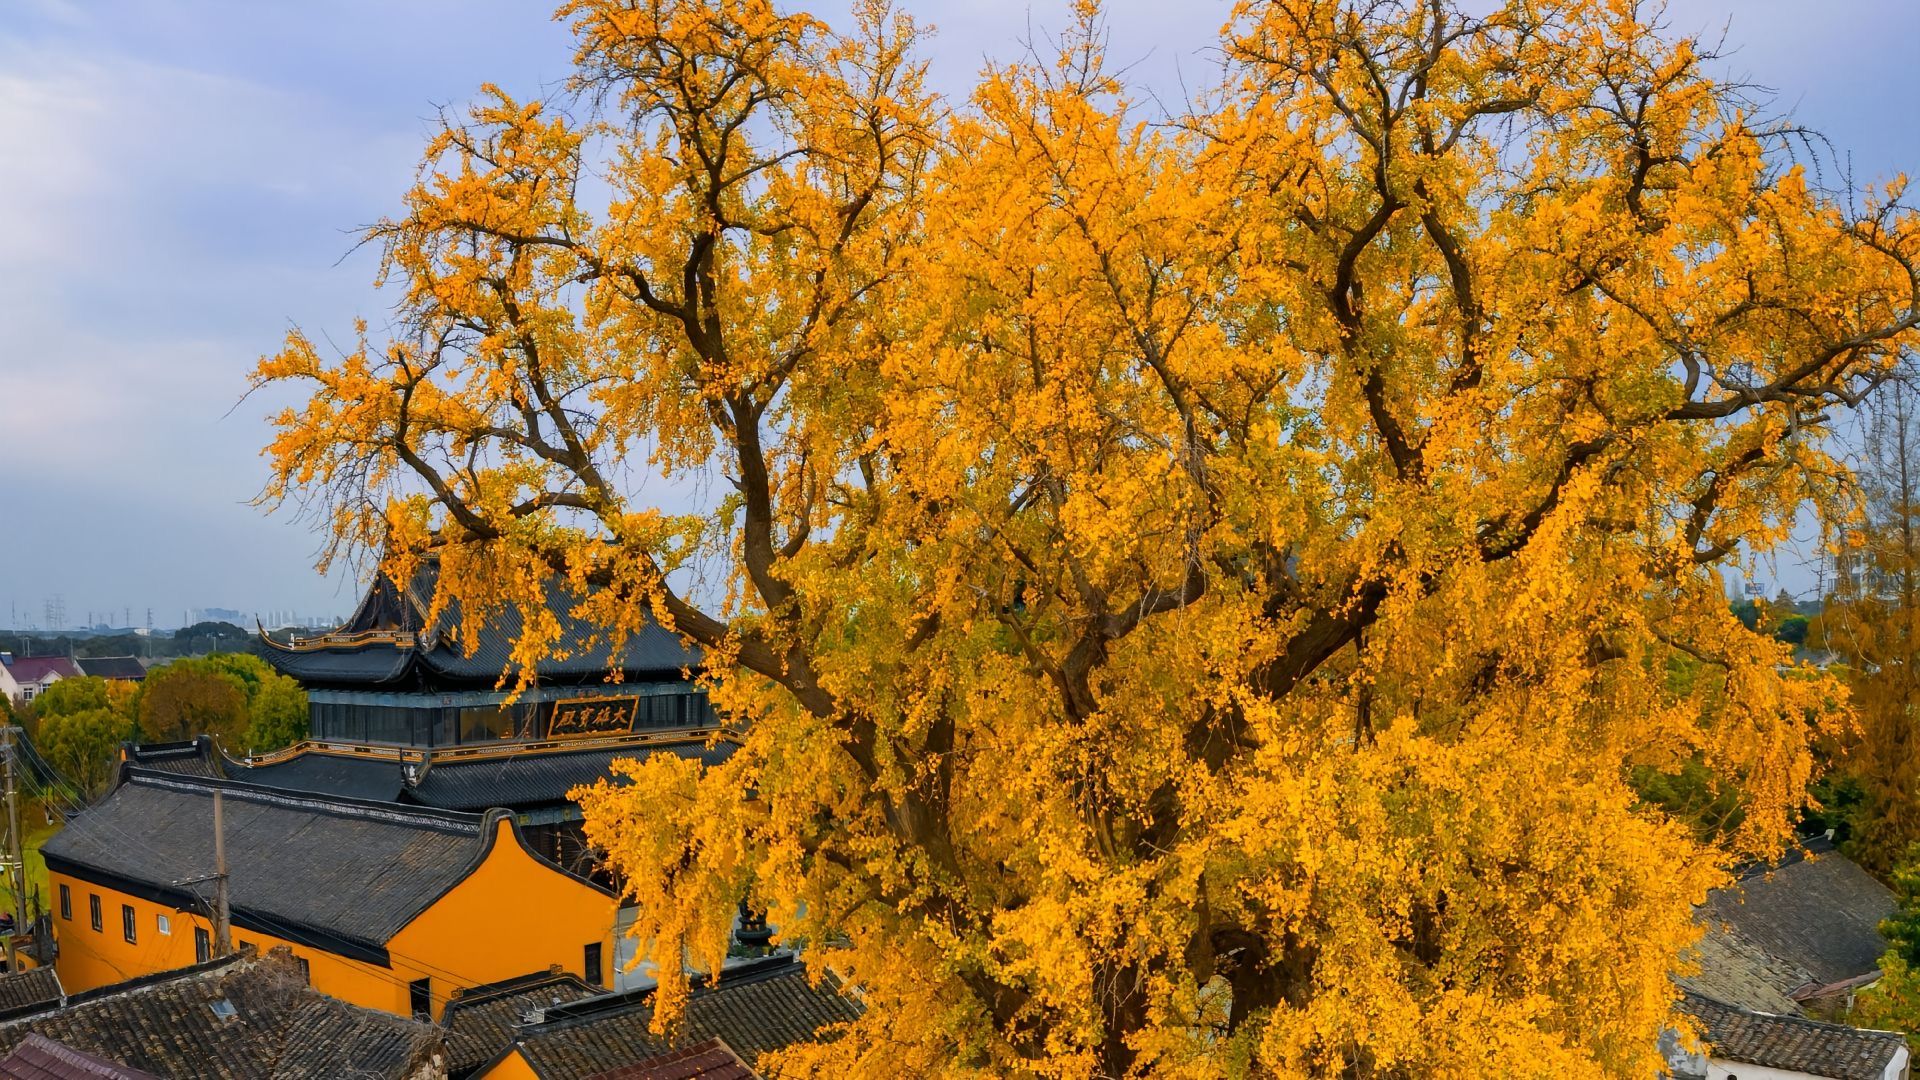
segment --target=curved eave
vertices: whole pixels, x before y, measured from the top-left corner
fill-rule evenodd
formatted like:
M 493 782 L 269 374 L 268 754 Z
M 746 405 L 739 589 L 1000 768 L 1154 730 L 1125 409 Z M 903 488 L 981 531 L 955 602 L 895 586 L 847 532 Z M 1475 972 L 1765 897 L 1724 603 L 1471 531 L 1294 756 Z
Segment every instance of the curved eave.
M 294 648 L 275 642 L 263 636 L 270 646 L 263 651 L 263 659 L 277 671 L 305 684 L 350 685 L 386 685 L 401 681 L 410 672 L 417 650 L 402 647 L 390 642 L 375 642 L 349 647 L 319 648 Z

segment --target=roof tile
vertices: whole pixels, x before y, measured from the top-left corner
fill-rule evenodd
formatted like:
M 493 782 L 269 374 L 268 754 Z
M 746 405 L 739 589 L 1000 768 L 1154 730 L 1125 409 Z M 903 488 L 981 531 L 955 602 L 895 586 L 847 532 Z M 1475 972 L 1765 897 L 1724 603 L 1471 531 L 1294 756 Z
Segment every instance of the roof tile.
M 1734 1006 L 1687 992 L 1680 1007 L 1698 1020 L 1714 1058 L 1840 1080 L 1880 1080 L 1887 1066 L 1905 1048 L 1904 1036 L 1889 1032 L 1864 1030 L 1797 1017 L 1767 1014 Z
M 433 1057 L 445 1055 L 439 1029 L 342 1002 L 310 990 L 301 964 L 282 948 L 261 958 L 246 954 L 79 996 L 67 1007 L 0 1025 L 0 1049 L 11 1052 L 35 1033 L 76 1050 L 177 1080 L 200 1078 L 263 1078 L 267 1080 L 410 1076 Z M 232 1006 L 232 1018 L 223 1018 L 212 1006 L 223 1001 Z
M 212 801 L 215 790 L 223 791 L 231 900 L 237 923 L 252 918 L 316 930 L 377 948 L 468 873 L 483 855 L 494 834 L 481 816 L 314 796 L 133 768 L 105 800 L 75 817 L 42 848 L 52 867 L 83 876 L 104 874 L 161 890 L 182 891 L 178 883 L 213 871 Z

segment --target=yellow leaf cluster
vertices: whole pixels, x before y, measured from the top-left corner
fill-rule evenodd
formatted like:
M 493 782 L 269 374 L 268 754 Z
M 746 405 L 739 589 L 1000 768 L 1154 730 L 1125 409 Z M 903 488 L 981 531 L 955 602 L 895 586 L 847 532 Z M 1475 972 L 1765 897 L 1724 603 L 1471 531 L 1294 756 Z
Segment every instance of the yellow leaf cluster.
M 1664 38 L 1627 3 L 1242 1 L 1222 35 L 1223 77 L 1177 117 L 1145 112 L 1104 58 L 1098 6 L 1083 3 L 1055 52 L 987 69 L 965 103 L 928 94 L 912 19 L 872 1 L 845 34 L 764 0 L 573 0 L 575 113 L 493 92 L 434 139 L 403 213 L 372 231 L 403 294 L 399 334 L 328 360 L 299 334 L 256 377 L 309 387 L 308 403 L 279 417 L 268 499 L 313 499 L 339 549 L 378 547 L 390 572 L 437 551 L 441 597 L 473 621 L 503 603 L 530 613 L 517 661 L 550 649 L 556 631 L 533 611 L 545 575 L 564 575 L 613 640 L 654 618 L 705 650 L 704 678 L 744 741 L 718 768 L 657 758 L 581 795 L 592 837 L 627 881 L 669 1025 L 690 988 L 681 967 L 714 968 L 737 900 L 766 907 L 782 939 L 860 989 L 868 1009 L 834 1039 L 767 1064 L 792 1075 L 1650 1076 L 1695 905 L 1729 860 L 1774 851 L 1806 794 L 1811 742 L 1844 717 L 1842 692 L 1728 613 L 1715 567 L 1780 542 L 1805 504 L 1833 499 L 1847 475 L 1823 450 L 1831 418 L 1881 382 L 1920 321 L 1920 235 L 1896 188 L 1851 197 L 1819 190 L 1704 69 L 1694 42 Z M 1709 843 L 1634 798 L 1628 770 L 1694 761 L 1743 791 L 1741 827 Z M 650 473 L 701 492 L 672 510 L 652 505 Z

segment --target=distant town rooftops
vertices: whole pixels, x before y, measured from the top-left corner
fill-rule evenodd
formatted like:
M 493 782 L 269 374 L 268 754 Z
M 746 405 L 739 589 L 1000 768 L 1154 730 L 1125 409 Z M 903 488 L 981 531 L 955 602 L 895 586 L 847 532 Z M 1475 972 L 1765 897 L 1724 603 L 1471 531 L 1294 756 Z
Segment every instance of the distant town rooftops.
M 79 678 L 83 673 L 73 658 L 65 656 L 42 656 L 38 657 L 15 657 L 8 667 L 10 674 L 15 681 L 23 685 L 45 681 L 51 676 L 55 678 Z
M 303 966 L 283 949 L 264 956 L 242 954 L 72 997 L 67 1005 L 0 1025 L 0 1050 L 11 1054 L 35 1035 L 87 1055 L 160 1076 L 222 1076 L 298 1080 L 347 1076 L 400 1078 L 420 1075 L 444 1057 L 443 1036 L 437 1027 L 350 1005 L 310 990 Z
M 129 655 L 108 657 L 78 657 L 74 660 L 84 675 L 111 680 L 141 681 L 146 677 L 147 668 L 139 658 Z
M 121 783 L 98 805 L 76 816 L 42 849 L 50 870 L 156 900 L 192 904 L 196 895 L 182 880 L 213 869 L 212 801 L 215 790 L 223 793 L 234 924 L 376 963 L 386 963 L 385 942 L 478 866 L 498 836 L 498 814 L 485 816 L 303 794 L 238 783 L 127 767 Z
M 511 652 L 524 624 L 519 610 L 510 605 L 492 614 L 475 642 L 461 640 L 462 615 L 458 604 L 450 604 L 437 620 L 427 621 L 439 575 L 438 560 L 427 559 L 403 589 L 379 573 L 348 621 L 329 633 L 283 643 L 261 633 L 265 657 L 276 669 L 310 686 L 388 686 L 419 679 L 442 684 L 492 685 L 512 669 Z M 615 649 L 606 629 L 575 616 L 574 609 L 581 599 L 560 577 L 549 579 L 544 602 L 561 629 L 551 656 L 537 665 L 536 677 L 544 681 L 573 682 L 605 679 L 610 672 L 638 678 L 668 678 L 701 665 L 701 654 L 650 620 Z
M 1713 1058 L 1837 1080 L 1883 1080 L 1889 1065 L 1908 1054 L 1904 1037 L 1897 1033 L 1859 1029 L 1792 1016 L 1774 1015 L 1741 1008 L 1688 992 L 1681 1007 L 1698 1021 Z

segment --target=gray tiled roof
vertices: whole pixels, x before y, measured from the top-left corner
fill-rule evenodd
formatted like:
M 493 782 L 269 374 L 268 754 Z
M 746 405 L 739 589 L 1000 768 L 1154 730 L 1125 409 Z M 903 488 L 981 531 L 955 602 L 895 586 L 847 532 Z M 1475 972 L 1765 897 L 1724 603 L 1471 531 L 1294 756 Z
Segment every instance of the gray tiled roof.
M 701 761 L 710 766 L 724 762 L 734 752 L 735 744 L 726 741 L 709 748 L 701 738 L 674 743 L 617 745 L 572 751 L 550 751 L 437 762 L 406 796 L 425 805 L 464 810 L 519 806 L 566 801 L 570 789 L 602 779 L 615 779 L 611 766 L 616 759 L 644 758 L 663 753 Z
M 1711 893 L 1702 913 L 1707 920 L 1728 924 L 1743 939 L 1788 966 L 1807 972 L 1817 985 L 1827 985 L 1873 974 L 1888 945 L 1877 930 L 1880 922 L 1896 913 L 1894 894 L 1865 871 L 1837 853 L 1829 852 L 1807 857 L 1795 856 L 1776 868 L 1747 875 L 1734 885 Z
M 270 763 L 250 766 L 229 762 L 222 763 L 227 777 L 249 783 L 282 790 L 321 793 L 356 799 L 397 802 L 405 786 L 402 765 L 397 759 L 385 756 L 355 756 L 307 751 Z
M 433 1056 L 443 1054 L 441 1033 L 436 1027 L 353 1006 L 310 990 L 302 966 L 281 949 L 265 957 L 234 957 L 78 996 L 70 1006 L 0 1025 L 0 1050 L 12 1051 L 34 1032 L 71 1048 L 176 1080 L 199 1078 L 264 1078 L 268 1080 L 411 1076 Z
M 85 1054 L 33 1032 L 0 1062 L 0 1076 L 8 1080 L 161 1080 L 150 1073 L 135 1070 L 94 1055 Z
M 449 1069 L 456 1073 L 483 1065 L 514 1040 L 516 1028 L 523 1023 L 529 1010 L 545 1010 L 553 1006 L 602 995 L 606 992 L 569 973 L 548 971 L 461 990 L 446 1007 L 441 1022 L 448 1033 Z
M 1698 973 L 1676 979 L 1682 988 L 1715 1000 L 1768 1013 L 1798 1014 L 1801 1008 L 1789 995 L 1814 981 L 1809 973 L 1770 955 L 1741 936 L 1738 932 L 1717 922 L 1709 925 L 1688 958 L 1698 964 Z
M 525 623 L 518 609 L 510 605 L 490 614 L 476 642 L 460 640 L 462 620 L 458 605 L 450 604 L 433 626 L 422 626 L 439 578 L 437 560 L 425 560 L 404 592 L 379 574 L 350 619 L 333 633 L 345 636 L 381 631 L 418 634 L 415 646 L 376 641 L 330 647 L 294 649 L 263 639 L 262 655 L 279 670 L 307 684 L 380 685 L 398 683 L 415 671 L 431 681 L 491 684 L 518 667 L 511 662 L 511 650 Z M 633 676 L 670 677 L 701 664 L 701 653 L 650 620 L 615 651 L 601 627 L 576 617 L 572 611 L 582 598 L 558 576 L 549 579 L 544 600 L 560 629 L 550 657 L 536 665 L 539 679 L 565 682 L 604 678 L 611 670 Z
M 214 778 L 220 775 L 214 760 L 211 736 L 202 735 L 192 741 L 146 744 L 122 743 L 124 757 L 129 764 L 151 770 Z
M 378 948 L 480 862 L 494 834 L 481 816 L 302 795 L 247 785 L 127 768 L 124 782 L 99 804 L 75 817 L 42 848 L 50 867 L 107 884 L 123 881 L 163 891 L 183 891 L 173 883 L 209 875 L 213 870 L 212 802 L 215 789 L 225 792 L 225 826 L 231 901 L 236 923 L 272 933 L 279 925 L 316 930 L 346 942 Z
M 1797 1017 L 1758 1013 L 1689 993 L 1683 996 L 1682 1008 L 1698 1020 L 1713 1058 L 1841 1080 L 1880 1080 L 1886 1067 L 1905 1047 L 1904 1037 L 1896 1033 L 1864 1030 Z
M 722 1039 L 712 1039 L 592 1076 L 587 1080 L 755 1080 L 755 1075 Z
M 278 789 L 333 794 L 350 798 L 405 802 L 457 811 L 528 807 L 566 802 L 570 789 L 602 779 L 615 779 L 611 762 L 621 758 L 644 758 L 660 752 L 698 759 L 710 765 L 725 761 L 737 747 L 729 741 L 709 747 L 701 736 L 677 742 L 637 742 L 606 744 L 574 750 L 507 751 L 435 761 L 415 787 L 407 787 L 400 762 L 388 756 L 339 754 L 309 750 L 273 763 L 248 766 L 232 762 L 222 764 L 227 776 L 254 784 Z
M 549 1010 L 544 1024 L 525 1028 L 515 1046 L 544 1080 L 580 1080 L 642 1061 L 663 1052 L 716 1038 L 725 1040 L 744 1060 L 755 1063 L 761 1054 L 820 1037 L 829 1026 L 856 1019 L 862 1010 L 855 1000 L 840 992 L 831 978 L 817 986 L 810 984 L 804 964 L 783 955 L 727 971 L 717 987 L 697 990 L 688 1002 L 684 1023 L 673 1037 L 652 1034 L 651 990 L 604 996 Z
M 146 669 L 139 659 L 130 655 L 110 657 L 79 657 L 74 660 L 85 675 L 107 679 L 138 681 L 145 680 Z
M 58 1003 L 63 998 L 63 990 L 53 967 L 39 967 L 18 972 L 0 973 L 0 1017 L 10 1016 Z
M 267 647 L 260 655 L 280 672 L 306 685 L 351 684 L 383 685 L 399 682 L 410 670 L 414 659 L 413 650 L 382 643 L 342 649 L 320 649 L 305 651 L 289 651 Z

